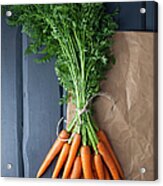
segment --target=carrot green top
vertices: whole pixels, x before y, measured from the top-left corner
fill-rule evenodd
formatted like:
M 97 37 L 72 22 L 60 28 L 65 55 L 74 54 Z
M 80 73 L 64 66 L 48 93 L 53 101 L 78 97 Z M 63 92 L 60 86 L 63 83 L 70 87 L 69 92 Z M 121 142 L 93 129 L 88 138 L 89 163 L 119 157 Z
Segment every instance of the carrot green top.
M 89 99 L 100 91 L 100 81 L 104 78 L 106 70 L 111 68 L 115 61 L 111 49 L 113 42 L 112 37 L 117 27 L 117 25 L 113 18 L 117 11 L 115 11 L 111 14 L 107 13 L 104 3 L 74 3 L 72 4 L 45 4 L 21 5 L 3 6 L 3 11 L 7 10 L 12 12 L 12 16 L 8 17 L 7 21 L 10 25 L 15 26 L 19 25 L 22 26 L 22 32 L 26 33 L 30 39 L 30 43 L 26 51 L 28 53 L 41 54 L 43 58 L 35 60 L 38 62 L 46 62 L 55 57 L 56 58 L 55 67 L 59 82 L 67 92 L 71 93 L 73 103 L 75 104 L 77 109 L 82 109 Z M 69 130 L 71 130 L 75 124 L 82 121 L 83 127 L 82 137 L 84 137 L 83 144 L 86 144 L 86 134 L 94 147 L 97 144 L 91 116 L 89 112 L 85 113 L 80 117 L 76 114 L 73 121 L 69 126 Z M 81 133 L 81 126 L 77 126 L 75 130 L 79 133 Z M 64 97 L 61 101 L 66 101 L 68 97 Z M 87 128 L 83 125 L 88 125 Z M 89 130 L 89 133 L 85 132 Z

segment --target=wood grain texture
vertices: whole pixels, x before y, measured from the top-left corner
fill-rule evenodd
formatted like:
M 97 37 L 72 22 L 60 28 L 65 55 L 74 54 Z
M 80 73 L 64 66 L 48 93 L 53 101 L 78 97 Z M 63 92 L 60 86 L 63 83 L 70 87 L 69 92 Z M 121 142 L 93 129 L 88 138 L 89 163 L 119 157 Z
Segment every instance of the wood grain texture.
M 38 169 L 46 154 L 56 138 L 56 129 L 57 123 L 61 116 L 65 115 L 66 106 L 59 106 L 59 100 L 63 93 L 63 89 L 59 85 L 54 69 L 54 65 L 55 59 L 46 64 L 36 64 L 33 59 L 41 56 L 29 55 L 30 56 L 24 55 L 25 50 L 29 42 L 26 36 L 21 34 L 20 28 L 14 28 L 7 25 L 4 17 L 2 17 L 2 71 L 2 139 L 2 176 L 13 177 L 35 177 Z M 43 177 L 51 177 L 55 162 L 54 162 Z M 12 168 L 8 171 L 7 167 L 7 163 L 12 164 Z M 62 129 L 64 125 L 60 124 L 60 129 Z
M 19 28 L 12 28 L 7 25 L 5 21 L 4 17 L 2 17 L 2 37 L 1 35 L 2 47 L 1 49 L 2 53 L 1 63 L 2 69 L 2 103 L 1 110 L 2 108 L 1 142 L 1 175 L 8 177 L 23 177 L 23 170 L 22 147 L 22 91 L 21 93 L 22 85 L 21 73 L 22 53 L 21 49 L 22 43 L 21 34 Z M 11 164 L 11 169 L 7 169 L 7 164 Z
M 46 154 L 56 138 L 56 129 L 57 123 L 60 118 L 60 107 L 59 103 L 60 95 L 59 87 L 56 75 L 55 74 L 53 66 L 54 66 L 54 61 L 44 64 L 35 64 L 34 59 L 40 56 L 28 55 L 29 56 L 24 56 L 23 61 L 23 92 L 24 98 L 23 96 L 24 110 L 24 119 L 23 124 L 24 122 L 23 133 L 24 131 L 23 140 L 23 147 L 24 169 L 24 177 L 35 177 L 38 170 Z M 54 166 L 54 161 L 52 165 L 42 177 L 51 177 Z M 23 35 L 23 50 L 25 50 L 27 46 L 29 41 L 25 35 Z

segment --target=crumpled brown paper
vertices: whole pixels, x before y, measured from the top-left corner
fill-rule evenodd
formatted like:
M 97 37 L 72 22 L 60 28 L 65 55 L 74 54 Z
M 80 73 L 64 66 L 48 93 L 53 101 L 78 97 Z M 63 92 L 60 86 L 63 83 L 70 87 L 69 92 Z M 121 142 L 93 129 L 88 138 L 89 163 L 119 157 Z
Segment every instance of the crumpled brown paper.
M 155 89 L 155 79 L 157 79 L 157 74 L 155 74 L 155 70 L 157 63 L 155 52 L 156 34 L 147 32 L 117 32 L 115 36 L 115 41 L 113 49 L 116 59 L 116 63 L 112 70 L 106 74 L 107 79 L 101 83 L 101 88 L 103 92 L 107 92 L 113 98 L 116 103 L 114 111 L 111 110 L 112 104 L 103 97 L 99 97 L 94 104 L 94 108 L 95 112 L 94 117 L 98 126 L 106 132 L 111 142 L 120 163 L 124 171 L 127 180 L 153 180 L 157 179 L 157 140 L 157 117 L 155 107 L 156 102 L 155 97 L 157 97 Z M 70 103 L 68 106 L 68 120 L 71 120 L 74 108 Z M 142 173 L 141 174 L 141 170 L 146 172 Z

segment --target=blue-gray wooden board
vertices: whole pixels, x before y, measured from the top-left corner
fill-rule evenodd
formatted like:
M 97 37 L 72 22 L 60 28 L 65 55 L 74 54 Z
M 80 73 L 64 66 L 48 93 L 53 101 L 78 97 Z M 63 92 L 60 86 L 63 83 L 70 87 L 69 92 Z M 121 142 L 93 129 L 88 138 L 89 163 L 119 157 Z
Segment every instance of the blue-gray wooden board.
M 22 54 L 21 49 L 22 43 L 20 29 L 16 28 L 11 28 L 6 24 L 4 19 L 2 19 L 2 33 L 1 37 L 2 45 L 2 56 L 1 60 L 2 72 L 2 92 L 1 90 L 2 96 L 2 106 L 1 110 L 2 110 L 1 134 L 1 172 L 2 176 L 23 176 L 23 169 L 22 148 L 22 136 L 23 128 L 22 123 L 23 125 L 22 110 L 22 95 L 21 90 L 22 86 L 21 79 L 21 73 Z
M 56 125 L 63 113 L 63 108 L 59 106 L 59 101 L 62 91 L 59 85 L 54 69 L 54 60 L 45 64 L 35 64 L 34 59 L 40 56 L 28 55 L 23 55 L 28 44 L 28 40 L 26 36 L 21 34 L 20 28 L 10 28 L 2 17 L 2 69 L 2 176 L 11 177 L 18 176 L 31 177 L 35 177 L 36 173 L 48 150 L 56 137 Z M 43 177 L 49 177 L 51 176 L 54 165 L 53 163 Z M 8 168 L 9 164 L 11 168 Z

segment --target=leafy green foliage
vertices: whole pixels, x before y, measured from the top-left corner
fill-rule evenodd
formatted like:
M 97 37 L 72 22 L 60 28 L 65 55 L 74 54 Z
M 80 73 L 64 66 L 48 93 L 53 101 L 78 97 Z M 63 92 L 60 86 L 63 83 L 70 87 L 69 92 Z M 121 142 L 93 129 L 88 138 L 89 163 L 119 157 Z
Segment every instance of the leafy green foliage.
M 104 5 L 101 3 L 85 3 L 83 4 L 59 4 L 47 5 L 23 5 L 5 6 L 4 9 L 11 10 L 13 14 L 8 20 L 8 24 L 14 26 L 18 25 L 22 26 L 22 32 L 26 33 L 31 38 L 31 42 L 25 53 L 43 54 L 43 57 L 37 61 L 40 62 L 46 62 L 55 56 L 57 60 L 55 64 L 55 69 L 60 83 L 66 91 L 72 92 L 73 101 L 79 109 L 83 107 L 83 106 L 91 96 L 99 92 L 100 88 L 99 84 L 102 79 L 104 79 L 105 72 L 110 68 L 115 61 L 111 51 L 112 42 L 112 36 L 114 33 L 117 26 L 113 19 L 115 12 L 111 14 L 106 13 Z

